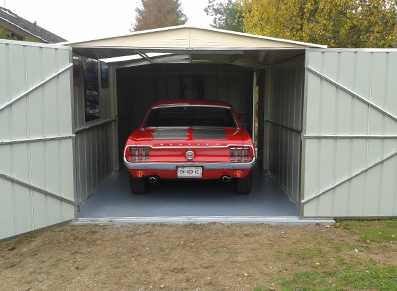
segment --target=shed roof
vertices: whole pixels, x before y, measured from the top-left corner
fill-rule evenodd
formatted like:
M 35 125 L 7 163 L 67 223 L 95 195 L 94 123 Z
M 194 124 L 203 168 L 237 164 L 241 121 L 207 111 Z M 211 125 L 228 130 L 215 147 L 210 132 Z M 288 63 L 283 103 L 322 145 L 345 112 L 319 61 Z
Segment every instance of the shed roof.
M 2 7 L 0 7 L 0 27 L 2 22 L 8 25 L 4 25 L 7 29 L 12 30 L 11 27 L 15 27 L 16 31 L 14 32 L 19 35 L 21 31 L 27 34 L 40 40 L 45 43 L 54 43 L 65 42 L 66 40 L 43 28 L 34 23 L 31 22 L 14 13 L 10 10 Z
M 209 28 L 201 28 L 184 25 L 136 32 L 127 35 L 94 40 L 69 43 L 75 52 L 85 56 L 97 59 L 103 59 L 134 55 L 139 56 L 139 60 L 129 61 L 129 65 L 157 62 L 187 62 L 191 63 L 203 62 L 236 64 L 251 67 L 268 64 L 291 58 L 302 53 L 305 48 L 326 48 L 326 46 L 269 37 Z M 150 53 L 168 54 L 163 56 L 149 57 Z M 120 61 L 126 63 L 125 59 Z

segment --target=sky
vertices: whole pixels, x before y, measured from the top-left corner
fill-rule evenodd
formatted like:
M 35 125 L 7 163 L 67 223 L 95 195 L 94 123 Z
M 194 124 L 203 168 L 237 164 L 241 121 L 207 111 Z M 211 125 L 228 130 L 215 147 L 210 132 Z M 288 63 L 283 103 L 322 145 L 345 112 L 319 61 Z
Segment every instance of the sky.
M 116 0 L 108 1 L 104 0 L 100 1 L 86 0 L 65 0 L 61 1 L 53 0 L 0 0 L 0 6 L 4 7 L 25 19 L 31 22 L 37 21 L 37 25 L 71 42 L 75 42 L 85 40 L 90 40 L 108 37 L 126 35 L 130 33 L 129 29 L 132 23 L 135 19 L 135 8 L 142 2 L 139 0 Z M 187 24 L 200 27 L 209 27 L 213 19 L 205 14 L 204 9 L 208 4 L 208 0 L 180 0 L 182 5 L 182 9 L 189 19 Z

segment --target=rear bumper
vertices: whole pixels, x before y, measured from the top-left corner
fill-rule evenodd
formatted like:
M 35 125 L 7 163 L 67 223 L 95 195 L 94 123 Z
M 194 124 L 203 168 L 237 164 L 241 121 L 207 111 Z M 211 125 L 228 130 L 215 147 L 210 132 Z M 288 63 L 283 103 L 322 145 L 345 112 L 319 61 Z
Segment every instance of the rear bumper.
M 242 170 L 251 169 L 255 165 L 256 161 L 255 156 L 251 161 L 247 162 L 220 163 L 195 163 L 191 162 L 179 163 L 162 163 L 140 162 L 136 162 L 132 163 L 124 159 L 124 163 L 127 168 L 131 170 L 168 170 L 172 171 L 177 169 L 179 167 L 201 167 L 205 170 Z

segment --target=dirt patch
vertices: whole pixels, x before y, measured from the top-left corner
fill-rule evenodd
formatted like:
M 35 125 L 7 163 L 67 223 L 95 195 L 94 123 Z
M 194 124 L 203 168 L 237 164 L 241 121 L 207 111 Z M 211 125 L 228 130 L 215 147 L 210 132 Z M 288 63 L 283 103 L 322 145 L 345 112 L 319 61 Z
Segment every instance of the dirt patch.
M 295 273 L 307 271 L 311 272 L 337 269 L 347 262 L 365 260 L 372 260 L 382 265 L 397 264 L 397 257 L 389 255 L 396 252 L 396 246 L 392 242 L 383 244 L 359 241 L 358 237 L 346 229 L 322 226 L 301 226 L 297 227 L 275 226 L 260 224 L 192 224 L 188 225 L 135 225 L 113 226 L 66 226 L 58 227 L 8 241 L 0 242 L 0 290 L 251 290 L 260 285 L 261 290 L 283 290 L 276 279 L 281 276 L 291 276 Z

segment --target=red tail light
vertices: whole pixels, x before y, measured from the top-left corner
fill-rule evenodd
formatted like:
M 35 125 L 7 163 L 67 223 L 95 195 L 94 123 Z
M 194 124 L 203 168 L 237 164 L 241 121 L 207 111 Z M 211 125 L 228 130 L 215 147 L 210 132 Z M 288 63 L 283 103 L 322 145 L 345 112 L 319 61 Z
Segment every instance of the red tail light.
M 146 160 L 149 160 L 150 158 L 150 148 L 146 147 L 145 148 L 141 147 L 129 147 L 129 157 L 128 155 L 128 151 L 126 151 L 126 158 L 131 162 Z
M 230 148 L 230 161 L 234 162 L 238 162 L 247 161 L 250 159 L 250 154 L 251 148 L 249 147 L 244 147 L 240 148 Z

